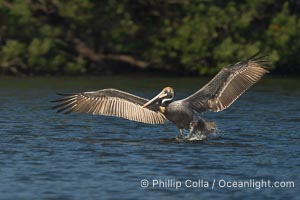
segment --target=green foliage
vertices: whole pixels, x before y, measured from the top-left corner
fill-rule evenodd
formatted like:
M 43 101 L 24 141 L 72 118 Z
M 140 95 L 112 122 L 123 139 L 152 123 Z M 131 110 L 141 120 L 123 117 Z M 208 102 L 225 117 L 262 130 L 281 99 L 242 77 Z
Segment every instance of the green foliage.
M 8 61 L 16 58 L 20 56 L 24 53 L 25 49 L 25 44 L 22 43 L 15 40 L 7 40 L 6 44 L 3 47 L 2 45 L 1 54 L 1 58 L 2 62 L 8 62 Z
M 83 73 L 85 72 L 85 68 L 84 67 L 86 63 L 84 59 L 80 58 L 79 58 L 77 62 L 68 62 L 64 70 L 65 73 L 70 74 L 78 74 Z
M 275 71 L 282 73 L 300 73 L 300 60 L 298 56 L 300 52 L 300 14 L 298 1 L 257 0 L 235 1 L 199 1 L 195 0 L 179 1 L 168 0 L 164 1 L 155 0 L 133 1 L 126 0 L 122 1 L 113 0 L 97 1 L 88 0 L 58 1 L 53 0 L 47 1 L 0 0 L 0 41 L 2 45 L 0 49 L 0 68 L 6 69 L 13 68 L 18 72 L 30 74 L 79 74 L 101 72 L 117 72 L 122 63 L 134 65 L 138 68 L 141 60 L 149 66 L 178 72 L 182 74 L 197 73 L 201 75 L 210 75 L 215 73 L 222 67 L 250 56 L 260 50 L 269 55 L 270 65 Z
M 9 13 L 12 18 L 16 18 L 18 21 L 18 23 L 23 24 L 30 23 L 32 17 L 32 13 L 27 2 L 22 0 L 15 0 L 14 3 L 11 4 L 10 7 Z

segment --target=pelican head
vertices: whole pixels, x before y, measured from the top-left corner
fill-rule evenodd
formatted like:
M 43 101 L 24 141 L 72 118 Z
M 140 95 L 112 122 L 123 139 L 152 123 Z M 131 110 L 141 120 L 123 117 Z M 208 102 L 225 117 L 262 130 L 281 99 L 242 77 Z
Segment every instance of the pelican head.
M 160 93 L 143 105 L 143 107 L 146 107 L 158 102 L 159 102 L 160 105 L 164 105 L 169 103 L 173 100 L 174 96 L 175 92 L 174 94 L 174 89 L 170 87 L 165 87 Z

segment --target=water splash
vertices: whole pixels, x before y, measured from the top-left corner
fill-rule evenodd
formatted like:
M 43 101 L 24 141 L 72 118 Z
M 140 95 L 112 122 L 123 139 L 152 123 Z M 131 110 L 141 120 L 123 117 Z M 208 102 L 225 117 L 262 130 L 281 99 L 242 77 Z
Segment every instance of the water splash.
M 193 120 L 190 124 L 190 128 L 188 137 L 186 138 L 190 141 L 199 140 L 204 140 L 206 139 L 216 132 L 217 128 L 216 124 L 217 123 L 213 122 L 206 121 L 200 118 Z

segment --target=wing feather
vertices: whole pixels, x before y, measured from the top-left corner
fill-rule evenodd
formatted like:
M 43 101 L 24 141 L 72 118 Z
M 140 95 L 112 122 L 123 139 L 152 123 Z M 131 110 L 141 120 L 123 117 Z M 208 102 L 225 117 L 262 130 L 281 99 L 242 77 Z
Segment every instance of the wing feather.
M 212 111 L 217 112 L 221 111 L 227 108 L 238 98 L 250 87 L 261 79 L 264 74 L 269 73 L 265 65 L 267 62 L 265 57 L 259 57 L 256 55 L 251 58 L 228 67 L 223 68 L 213 79 L 198 91 L 192 95 L 182 100 L 187 103 L 196 111 L 200 113 L 208 110 Z
M 73 112 L 88 113 L 96 115 L 103 115 L 120 117 L 126 119 L 144 123 L 153 124 L 163 124 L 166 120 L 165 116 L 160 111 L 158 105 L 153 105 L 146 108 L 141 107 L 149 100 L 118 90 L 114 89 L 106 89 L 98 91 L 77 93 L 69 95 L 61 94 L 63 97 L 57 100 L 51 101 L 58 104 L 53 107 L 58 112 L 62 112 L 66 114 Z

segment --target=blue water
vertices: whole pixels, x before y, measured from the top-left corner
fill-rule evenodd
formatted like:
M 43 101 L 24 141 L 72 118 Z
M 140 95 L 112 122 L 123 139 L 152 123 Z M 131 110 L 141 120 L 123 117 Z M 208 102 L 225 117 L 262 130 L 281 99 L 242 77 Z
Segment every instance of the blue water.
M 166 86 L 174 86 L 178 99 L 187 96 L 202 86 L 208 80 L 196 78 L 191 79 L 123 77 L 95 77 L 93 78 L 1 78 L 0 83 L 1 98 L 0 137 L 0 199 L 202 199 L 206 198 L 223 199 L 261 198 L 266 199 L 299 199 L 300 170 L 300 91 L 300 80 L 273 79 L 267 78 L 248 91 L 227 110 L 219 113 L 206 113 L 201 116 L 208 120 L 214 120 L 218 125 L 218 134 L 209 140 L 201 142 L 193 142 L 177 143 L 171 140 L 178 134 L 176 127 L 169 123 L 162 125 L 147 125 L 116 118 L 78 114 L 65 115 L 56 113 L 52 110 L 50 101 L 57 98 L 55 92 L 76 92 L 93 90 L 110 87 L 126 90 L 135 94 L 150 98 Z M 241 187 L 223 187 L 224 181 L 252 181 L 293 181 L 294 187 L 269 188 Z M 208 188 L 203 185 L 190 188 L 185 181 L 208 182 Z M 144 178 L 149 182 L 148 187 L 141 187 L 141 182 Z M 169 182 L 182 185 L 177 189 Z M 160 179 L 160 185 L 154 185 Z

